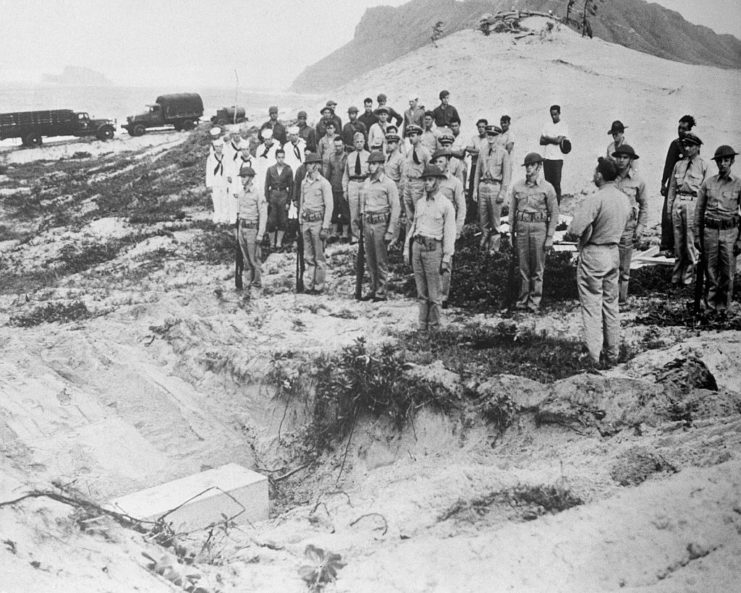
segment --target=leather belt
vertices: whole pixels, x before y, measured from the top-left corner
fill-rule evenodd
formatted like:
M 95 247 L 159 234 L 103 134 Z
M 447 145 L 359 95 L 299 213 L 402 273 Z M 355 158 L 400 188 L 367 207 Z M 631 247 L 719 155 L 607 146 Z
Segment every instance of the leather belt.
M 239 219 L 239 224 L 240 228 L 253 229 L 257 229 L 258 227 L 258 223 Z
M 734 217 L 724 219 L 708 218 L 705 219 L 705 227 L 718 230 L 726 230 L 738 227 L 740 220 L 738 216 L 732 216 Z
M 416 235 L 412 238 L 415 242 L 421 245 L 428 251 L 432 251 L 436 250 L 439 244 L 441 244 L 442 240 L 420 235 Z
M 525 211 L 521 212 L 516 212 L 516 219 L 521 221 L 534 222 L 544 222 L 548 220 L 548 214 L 540 212 L 528 212 Z
M 367 175 L 363 176 L 350 176 L 349 179 L 351 181 L 362 181 L 364 180 L 369 176 Z
M 275 187 L 271 186 L 269 189 L 272 191 L 286 191 L 290 188 L 288 186 L 282 187 L 281 186 Z
M 389 218 L 389 211 L 384 211 L 380 212 L 364 212 L 364 218 L 367 223 L 372 224 L 383 222 L 384 223 L 388 222 Z
M 698 192 L 694 191 L 677 191 L 676 194 L 680 196 L 687 196 L 696 197 Z
M 484 183 L 501 183 L 501 179 L 483 179 L 479 182 Z
M 324 216 L 324 210 L 303 210 L 302 213 L 302 219 L 306 222 L 313 222 L 323 220 Z

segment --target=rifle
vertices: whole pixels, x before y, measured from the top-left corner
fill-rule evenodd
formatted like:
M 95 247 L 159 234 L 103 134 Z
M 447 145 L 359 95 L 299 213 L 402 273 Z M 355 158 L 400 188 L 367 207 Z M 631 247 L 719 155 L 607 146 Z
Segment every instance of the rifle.
M 235 285 L 236 289 L 241 290 L 243 289 L 243 281 L 242 277 L 244 266 L 243 256 L 239 240 L 239 218 L 237 217 L 235 228 L 236 241 L 235 262 Z
M 700 256 L 696 266 L 696 274 L 693 312 L 695 316 L 700 315 L 704 289 L 705 265 L 704 240 L 705 214 L 703 211 L 700 217 L 699 231 Z
M 305 269 L 304 262 L 304 246 L 301 228 L 299 221 L 297 239 L 296 277 L 296 293 L 299 294 L 304 292 L 303 274 Z
M 364 237 L 363 216 L 362 212 L 358 220 L 359 226 L 359 235 L 358 252 L 356 264 L 356 273 L 355 296 L 355 300 L 361 300 L 362 296 L 362 285 L 364 273 L 365 260 Z
M 508 284 L 509 292 L 507 300 L 507 304 L 510 308 L 516 304 L 519 294 L 519 287 L 516 281 L 518 276 L 517 272 L 519 268 L 519 264 L 518 251 L 516 241 L 516 211 L 513 220 L 514 224 L 510 228 L 510 239 L 512 247 L 512 254 L 510 260 L 508 274 Z

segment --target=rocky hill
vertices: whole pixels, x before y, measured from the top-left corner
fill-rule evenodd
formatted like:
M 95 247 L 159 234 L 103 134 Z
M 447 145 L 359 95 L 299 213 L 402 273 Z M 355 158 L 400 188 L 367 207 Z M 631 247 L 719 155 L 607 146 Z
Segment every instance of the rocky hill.
M 475 27 L 482 14 L 515 8 L 542 11 L 552 10 L 555 15 L 564 17 L 566 2 L 557 0 L 468 0 L 461 2 L 454 0 L 413 0 L 396 8 L 385 6 L 369 8 L 356 28 L 354 39 L 347 44 L 308 68 L 294 81 L 291 90 L 297 92 L 322 92 L 336 87 L 366 72 L 389 62 L 429 43 L 432 26 L 441 19 L 445 24 L 445 34 Z M 693 64 L 713 65 L 725 68 L 741 68 L 741 41 L 731 35 L 718 35 L 709 28 L 688 23 L 679 13 L 643 0 L 623 0 L 619 2 L 602 2 L 598 3 L 598 14 L 590 20 L 595 36 L 636 50 L 672 60 Z

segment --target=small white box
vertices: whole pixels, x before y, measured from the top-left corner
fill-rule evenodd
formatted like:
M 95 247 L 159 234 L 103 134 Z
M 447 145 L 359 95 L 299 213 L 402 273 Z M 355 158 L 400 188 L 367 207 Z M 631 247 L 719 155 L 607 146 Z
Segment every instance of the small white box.
M 223 514 L 230 518 L 245 510 L 233 519 L 238 523 L 256 522 L 267 519 L 269 515 L 268 481 L 266 477 L 234 463 L 199 473 L 114 499 L 107 505 L 113 510 L 125 513 L 137 519 L 155 520 L 171 510 L 179 507 L 164 518 L 165 522 L 171 523 L 175 531 L 198 529 L 223 521 Z

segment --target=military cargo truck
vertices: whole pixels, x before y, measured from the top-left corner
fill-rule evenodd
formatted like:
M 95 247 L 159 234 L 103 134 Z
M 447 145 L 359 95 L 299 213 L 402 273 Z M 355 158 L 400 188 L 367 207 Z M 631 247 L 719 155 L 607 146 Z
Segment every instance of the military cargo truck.
M 139 136 L 143 134 L 150 128 L 158 128 L 173 127 L 177 130 L 190 130 L 194 128 L 198 121 L 203 115 L 203 101 L 198 93 L 179 93 L 163 95 L 157 97 L 154 104 L 148 106 L 148 110 L 136 115 L 127 117 L 127 123 L 121 126 L 132 136 Z
M 24 146 L 41 146 L 43 137 L 64 136 L 95 136 L 101 140 L 107 140 L 113 138 L 115 131 L 115 121 L 108 119 L 91 119 L 86 112 L 77 112 L 67 109 L 46 110 L 4 113 L 0 114 L 0 141 L 9 138 L 20 138 Z
M 221 126 L 229 124 L 240 123 L 247 121 L 246 112 L 244 107 L 234 106 L 229 106 L 227 107 L 223 107 L 216 111 L 216 115 L 211 117 L 211 122 Z

